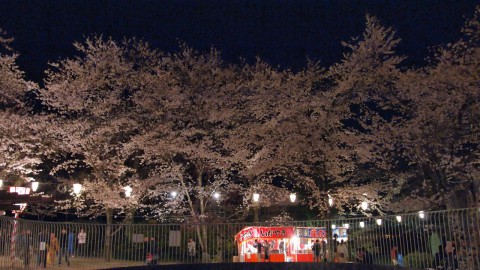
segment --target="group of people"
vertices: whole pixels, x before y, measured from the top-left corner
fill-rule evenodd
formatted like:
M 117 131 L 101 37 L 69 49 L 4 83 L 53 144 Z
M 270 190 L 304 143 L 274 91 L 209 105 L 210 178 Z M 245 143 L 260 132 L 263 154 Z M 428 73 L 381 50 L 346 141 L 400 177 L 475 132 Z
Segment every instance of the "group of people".
M 68 265 L 70 265 L 69 257 L 74 256 L 74 240 L 75 234 L 72 232 L 68 232 L 67 228 L 63 228 L 58 236 L 54 233 L 48 233 L 47 231 L 43 231 L 38 234 L 38 242 L 34 240 L 30 230 L 25 230 L 18 234 L 15 241 L 16 245 L 16 255 L 22 259 L 24 265 L 26 266 L 30 264 L 30 255 L 32 251 L 36 251 L 36 264 L 39 266 L 44 268 L 48 265 L 53 265 L 56 263 L 60 265 L 64 262 Z M 85 231 L 81 229 L 77 236 L 78 251 L 80 256 L 84 256 L 85 250 L 86 238 L 87 236 Z M 38 245 L 37 248 L 33 244 Z
M 313 261 L 316 262 L 326 261 L 327 247 L 326 243 L 325 241 L 321 241 L 318 239 L 313 243 L 312 247 L 313 257 Z
M 343 239 L 338 242 L 336 236 L 333 241 L 333 262 L 348 262 L 349 260 L 347 244 Z M 326 241 L 321 241 L 318 239 L 313 242 L 313 239 L 312 242 L 313 261 L 316 262 L 327 261 L 327 249 L 328 249 Z
M 258 262 L 261 262 L 263 257 L 263 263 L 264 262 L 270 262 L 270 246 L 268 242 L 266 241 L 262 244 L 261 242 L 256 239 L 255 242 L 254 246 L 257 250 L 257 258 Z M 263 253 L 263 256 L 262 255 Z

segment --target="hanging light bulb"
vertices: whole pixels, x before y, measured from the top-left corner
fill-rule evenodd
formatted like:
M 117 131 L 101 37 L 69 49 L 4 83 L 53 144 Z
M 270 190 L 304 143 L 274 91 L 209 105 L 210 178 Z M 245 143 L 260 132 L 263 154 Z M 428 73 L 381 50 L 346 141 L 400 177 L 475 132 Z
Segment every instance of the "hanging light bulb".
M 215 193 L 214 191 L 213 196 L 215 200 L 219 200 L 220 196 L 220 193 L 216 192 Z
M 333 199 L 329 194 L 328 197 L 328 202 L 329 206 L 332 206 L 333 204 Z
M 82 185 L 78 183 L 74 183 L 73 186 L 73 190 L 74 194 L 79 195 L 81 191 L 82 187 Z
M 377 226 L 378 224 L 379 226 L 382 225 L 382 219 L 376 219 Z
M 424 211 L 419 211 L 419 216 L 422 220 L 423 219 L 425 218 L 425 214 Z
M 35 181 L 31 182 L 31 187 L 33 192 L 36 192 L 39 186 L 39 182 Z
M 397 223 L 398 221 L 400 223 L 402 220 L 402 216 L 396 216 Z
M 293 204 L 296 200 L 296 194 L 295 193 L 291 193 L 289 197 L 290 197 L 290 200 Z
M 365 227 L 365 221 L 364 223 L 363 221 L 359 223 L 360 227 L 363 228 Z
M 254 202 L 258 202 L 260 197 L 261 196 L 257 193 L 254 193 L 253 196 L 253 200 Z
M 130 186 L 126 186 L 123 188 L 125 192 L 125 197 L 129 198 L 129 196 L 130 198 L 133 190 Z
M 176 198 L 177 194 L 178 195 L 176 191 L 172 191 L 171 194 L 172 198 Z
M 362 210 L 367 210 L 368 208 L 368 202 L 364 201 L 361 203 L 361 206 Z

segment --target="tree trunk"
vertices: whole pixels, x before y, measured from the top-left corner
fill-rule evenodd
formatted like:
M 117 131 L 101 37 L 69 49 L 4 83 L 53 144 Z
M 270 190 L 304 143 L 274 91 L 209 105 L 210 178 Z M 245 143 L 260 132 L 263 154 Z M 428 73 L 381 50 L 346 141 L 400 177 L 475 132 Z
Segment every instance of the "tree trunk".
M 201 225 L 202 235 L 202 241 L 204 244 L 205 248 L 206 249 L 202 250 L 202 261 L 206 263 L 209 262 L 210 262 L 210 255 L 208 252 L 208 237 L 207 233 L 208 233 L 206 225 Z
M 208 233 L 207 226 L 202 223 L 204 223 L 205 211 L 206 207 L 205 203 L 206 203 L 205 199 L 203 195 L 199 196 L 200 215 L 202 224 L 201 227 L 201 233 L 200 240 L 203 244 L 204 248 L 202 248 L 202 261 L 205 262 L 209 262 L 210 260 L 210 256 L 208 252 Z M 197 177 L 197 187 L 200 192 L 203 188 L 202 184 L 203 168 L 199 170 Z
M 260 211 L 258 203 L 255 203 L 253 208 L 254 212 L 254 222 L 257 223 L 259 222 L 259 209 Z
M 105 261 L 110 262 L 112 258 L 112 242 L 111 235 L 112 231 L 113 215 L 113 210 L 107 207 L 106 212 L 107 223 L 105 231 L 105 238 L 104 249 Z
M 202 262 L 209 262 L 209 256 L 207 242 L 207 232 L 208 234 L 207 226 L 203 224 L 201 225 L 195 225 L 197 237 L 198 239 L 202 254 Z
M 133 220 L 135 213 L 135 209 L 127 209 L 125 215 L 126 213 L 125 222 L 123 223 L 128 224 L 133 224 Z

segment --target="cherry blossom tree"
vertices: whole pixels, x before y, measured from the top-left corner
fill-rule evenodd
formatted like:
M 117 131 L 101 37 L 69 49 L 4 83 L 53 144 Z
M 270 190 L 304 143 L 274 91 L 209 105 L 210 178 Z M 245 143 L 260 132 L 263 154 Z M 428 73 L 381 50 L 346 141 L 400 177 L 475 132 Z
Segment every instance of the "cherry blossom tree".
M 41 145 L 42 137 L 40 133 L 42 128 L 38 121 L 37 117 L 32 114 L 26 103 L 25 99 L 27 92 L 38 88 L 34 83 L 25 79 L 24 74 L 19 68 L 16 63 L 18 54 L 14 53 L 9 44 L 14 40 L 11 38 L 5 38 L 6 33 L 0 29 L 0 119 L 1 123 L 0 128 L 0 150 L 2 154 L 0 157 L 0 177 L 3 178 L 10 174 L 14 175 L 25 176 L 34 172 L 34 166 L 40 162 L 37 152 L 41 152 Z
M 423 190 L 431 197 L 431 202 L 451 208 L 478 206 L 479 168 L 479 117 L 480 110 L 479 69 L 480 49 L 479 45 L 480 27 L 480 11 L 478 7 L 473 18 L 467 21 L 463 30 L 464 38 L 454 43 L 443 47 L 439 47 L 429 66 L 422 70 L 416 70 L 407 73 L 402 81 L 403 86 L 416 108 L 412 119 L 401 133 L 407 156 L 421 178 Z
M 114 209 L 120 212 L 139 207 L 161 219 L 175 217 L 188 222 L 204 222 L 218 219 L 213 210 L 218 203 L 211 196 L 217 191 L 230 201 L 222 201 L 223 205 L 237 205 L 236 217 L 241 218 L 253 208 L 251 194 L 262 190 L 265 194 L 264 206 L 279 204 L 292 191 L 298 192 L 302 203 L 324 214 L 329 207 L 327 200 L 329 195 L 334 198 L 335 207 L 344 212 L 358 211 L 361 201 L 368 201 L 372 210 L 397 212 L 412 207 L 440 206 L 440 193 L 447 197 L 466 187 L 475 189 L 478 172 L 478 125 L 475 120 L 478 114 L 478 14 L 464 28 L 465 38 L 439 51 L 427 68 L 400 69 L 404 57 L 396 54 L 395 50 L 400 41 L 393 29 L 384 26 L 374 17 L 366 15 L 366 27 L 362 35 L 342 44 L 347 50 L 342 60 L 327 69 L 312 61 L 303 71 L 277 70 L 259 59 L 254 63 L 233 65 L 222 62 L 219 52 L 214 49 L 202 54 L 182 44 L 178 53 L 162 54 L 151 49 L 145 43 L 131 40 L 121 43 L 94 37 L 75 45 L 81 56 L 54 63 L 48 72 L 41 98 L 55 117 L 52 138 L 58 142 L 57 151 L 68 158 L 51 172 L 55 174 L 63 170 L 73 176 L 80 166 L 88 175 L 84 181 L 85 194 L 75 199 L 93 202 L 101 207 L 89 209 Z M 122 189 L 129 184 L 136 195 L 126 200 Z M 104 187 L 107 195 L 90 192 L 100 186 Z M 151 202 L 162 202 L 165 207 L 152 207 Z M 174 199 L 171 195 L 172 191 L 178 192 Z
M 238 217 L 243 217 L 253 206 L 252 193 L 262 191 L 264 195 L 262 201 L 263 207 L 273 205 L 288 198 L 289 190 L 282 186 L 274 185 L 272 179 L 287 171 L 286 152 L 282 152 L 283 157 L 276 154 L 284 146 L 274 132 L 278 126 L 276 122 L 292 113 L 296 101 L 288 99 L 295 89 L 288 86 L 293 86 L 293 75 L 290 71 L 279 72 L 260 60 L 254 65 L 226 65 L 215 50 L 205 53 L 200 53 L 181 45 L 181 51 L 163 58 L 161 66 L 165 75 L 157 81 L 162 86 L 146 89 L 162 92 L 157 93 L 138 91 L 135 96 L 135 101 L 144 110 L 143 115 L 152 125 L 133 139 L 130 148 L 141 149 L 141 159 L 143 163 L 152 165 L 160 169 L 161 173 L 168 172 L 170 177 L 157 177 L 153 169 L 150 177 L 159 179 L 155 189 L 151 191 L 151 199 L 162 202 L 163 207 L 155 206 L 153 212 L 160 218 L 169 217 L 173 214 L 189 222 L 206 222 L 219 217 L 215 212 L 219 202 L 211 196 L 218 193 L 223 208 L 236 205 Z M 200 247 L 206 246 L 207 237 L 206 228 L 199 227 L 197 231 Z M 163 92 L 166 87 L 172 93 L 165 99 Z M 175 198 L 170 195 L 173 191 L 177 192 Z M 281 107 L 289 102 L 290 108 Z M 231 221 L 235 216 L 228 216 Z
M 428 67 L 401 71 L 398 67 L 403 58 L 395 55 L 394 50 L 399 41 L 392 30 L 381 26 L 375 18 L 367 17 L 367 26 L 363 37 L 344 44 L 351 50 L 340 63 L 331 67 L 323 81 L 323 86 L 332 84 L 320 95 L 331 104 L 318 103 L 323 110 L 318 114 L 325 117 L 320 121 L 324 126 L 327 144 L 323 146 L 326 159 L 326 171 L 334 178 L 332 191 L 342 207 L 353 207 L 362 201 L 367 201 L 375 210 L 397 212 L 439 207 L 448 204 L 466 208 L 468 204 L 458 205 L 458 199 L 447 199 L 455 196 L 465 198 L 464 190 L 469 190 L 470 202 L 475 200 L 475 191 L 478 165 L 475 161 L 478 156 L 478 121 L 474 121 L 478 115 L 478 37 L 478 11 L 473 19 L 469 21 L 463 31 L 467 38 L 439 50 Z
M 148 44 L 135 40 L 126 40 L 121 43 L 99 37 L 87 38 L 85 42 L 74 44 L 80 55 L 72 59 L 67 59 L 52 64 L 52 68 L 48 70 L 45 85 L 40 94 L 42 101 L 54 117 L 50 124 L 53 128 L 48 132 L 55 141 L 56 150 L 60 157 L 55 168 L 50 171 L 52 175 L 66 173 L 71 184 L 79 170 L 86 174 L 85 178 L 74 180 L 83 183 L 83 195 L 75 198 L 73 206 L 85 205 L 89 207 L 78 207 L 78 214 L 91 215 L 106 215 L 108 224 L 112 224 L 113 212 L 131 214 L 141 199 L 145 184 L 137 178 L 135 166 L 129 166 L 128 161 L 133 153 L 123 147 L 143 126 L 142 119 L 135 117 L 135 106 L 132 102 L 132 96 L 137 91 L 150 86 L 149 82 L 156 76 L 155 70 L 160 53 L 149 48 Z M 125 196 L 125 189 L 128 186 L 133 189 L 133 196 Z M 106 250 L 110 251 L 109 242 L 110 232 L 106 232 Z M 72 207 L 70 203 L 64 207 Z M 107 260 L 110 253 L 106 252 Z
M 286 150 L 285 155 L 291 160 L 293 152 L 298 156 L 297 165 L 302 173 L 309 172 L 315 179 L 309 189 L 316 190 L 317 207 L 326 210 L 329 206 L 327 202 L 328 194 L 334 199 L 335 207 L 347 211 L 358 209 L 362 200 L 368 200 L 373 207 L 385 204 L 398 190 L 387 170 L 395 166 L 391 153 L 395 150 L 390 135 L 402 121 L 402 117 L 409 111 L 395 84 L 401 74 L 398 66 L 404 58 L 396 55 L 394 50 L 399 41 L 393 29 L 382 26 L 375 17 L 366 16 L 366 28 L 362 36 L 343 43 L 348 50 L 342 61 L 326 70 L 321 69 L 318 64 L 311 63 L 307 69 L 295 75 L 296 91 L 292 96 L 296 101 L 292 115 L 284 119 L 280 133 L 285 131 L 284 140 L 290 146 L 281 148 Z

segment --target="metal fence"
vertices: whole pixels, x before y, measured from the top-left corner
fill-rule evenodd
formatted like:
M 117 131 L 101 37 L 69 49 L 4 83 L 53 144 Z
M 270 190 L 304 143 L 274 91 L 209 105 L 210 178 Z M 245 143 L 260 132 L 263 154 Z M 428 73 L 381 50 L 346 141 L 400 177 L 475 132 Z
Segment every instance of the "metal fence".
M 331 220 L 317 220 L 273 223 L 197 224 L 116 224 L 59 223 L 32 221 L 0 216 L 0 269 L 39 269 L 45 267 L 59 269 L 58 264 L 73 269 L 97 269 L 124 266 L 135 266 L 151 264 L 173 264 L 191 262 L 201 263 L 245 261 L 250 257 L 251 246 L 246 246 L 249 250 L 235 241 L 235 235 L 243 229 L 250 226 L 275 227 L 314 228 L 324 231 L 324 236 L 315 236 L 292 240 L 290 251 L 282 251 L 286 257 L 293 254 L 311 254 L 311 241 L 318 237 L 325 237 L 321 260 L 389 265 L 397 263 L 407 268 L 431 268 L 480 270 L 480 209 L 459 209 L 455 210 L 406 214 L 395 216 L 371 217 Z M 188 242 L 195 242 L 189 245 L 195 252 L 189 252 Z M 257 235 L 252 235 L 251 241 L 255 239 Z

